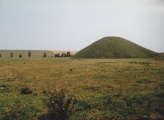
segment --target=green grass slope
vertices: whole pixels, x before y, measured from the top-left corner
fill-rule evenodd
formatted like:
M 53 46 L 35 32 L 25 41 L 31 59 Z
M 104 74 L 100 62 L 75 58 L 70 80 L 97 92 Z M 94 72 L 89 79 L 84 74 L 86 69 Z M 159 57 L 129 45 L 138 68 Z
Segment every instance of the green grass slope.
M 134 43 L 122 38 L 118 37 L 105 37 L 93 43 L 87 47 L 83 49 L 74 55 L 74 58 L 149 58 L 157 56 L 157 53 L 156 53 L 152 51 L 142 47 Z
M 11 53 L 13 53 L 13 58 L 18 58 L 20 54 L 21 54 L 23 58 L 27 58 L 28 56 L 28 52 L 29 50 L 4 50 L 0 50 L 1 57 L 6 58 L 7 58 L 11 57 Z M 54 53 L 50 51 L 46 50 L 31 50 L 30 49 L 31 53 L 31 57 L 34 58 L 41 58 L 42 57 L 44 52 L 46 53 L 47 57 L 55 56 L 54 55 Z

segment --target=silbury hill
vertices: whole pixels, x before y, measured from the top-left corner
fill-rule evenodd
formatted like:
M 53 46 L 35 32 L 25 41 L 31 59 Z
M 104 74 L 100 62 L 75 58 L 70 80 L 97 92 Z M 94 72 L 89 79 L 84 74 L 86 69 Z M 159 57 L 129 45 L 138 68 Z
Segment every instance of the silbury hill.
M 140 46 L 130 41 L 123 38 L 117 37 L 105 37 L 95 42 L 83 49 L 76 53 L 73 57 L 76 58 L 151 58 L 157 56 L 157 53 L 155 52 Z

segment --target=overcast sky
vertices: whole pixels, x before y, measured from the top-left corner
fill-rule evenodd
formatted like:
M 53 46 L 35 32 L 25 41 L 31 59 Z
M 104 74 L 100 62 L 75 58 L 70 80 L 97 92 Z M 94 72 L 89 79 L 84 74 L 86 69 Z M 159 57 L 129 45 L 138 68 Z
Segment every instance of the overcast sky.
M 152 50 L 156 52 L 164 52 L 164 0 L 0 0 L 0 49 L 17 49 L 40 50 L 73 50 L 78 51 L 89 45 L 97 40 L 107 36 L 116 36 L 124 38 L 136 43 L 144 47 Z

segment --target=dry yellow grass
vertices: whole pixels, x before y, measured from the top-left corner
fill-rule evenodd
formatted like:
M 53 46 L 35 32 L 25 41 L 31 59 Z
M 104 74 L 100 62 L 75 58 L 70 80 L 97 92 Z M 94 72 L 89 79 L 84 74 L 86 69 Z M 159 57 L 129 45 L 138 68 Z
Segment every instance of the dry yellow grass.
M 159 90 L 159 85 L 163 84 L 164 74 L 164 62 L 151 59 L 82 59 L 60 58 L 21 58 L 23 59 L 15 58 L 0 58 L 0 85 L 1 89 L 0 100 L 5 101 L 15 98 L 30 101 L 35 106 L 39 108 L 44 108 L 41 104 L 42 99 L 45 96 L 42 94 L 43 90 L 49 91 L 53 91 L 53 89 L 60 89 L 66 87 L 68 94 L 72 94 L 76 99 L 90 102 L 97 102 L 98 98 L 111 94 L 116 95 L 120 92 L 122 96 L 128 95 L 132 96 L 136 94 L 142 94 L 151 92 Z M 28 87 L 33 90 L 33 94 L 38 94 L 34 97 L 29 95 L 25 96 L 20 95 L 20 89 L 23 87 Z M 98 111 L 93 111 L 90 117 L 97 114 L 99 116 L 103 115 Z
M 2 58 L 0 64 L 0 85 L 4 84 L 11 86 L 10 88 L 15 90 L 16 93 L 21 86 L 26 86 L 33 87 L 30 89 L 34 89 L 38 92 L 42 92 L 42 90 L 47 89 L 54 86 L 58 87 L 58 86 L 70 88 L 71 92 L 78 94 L 77 90 L 87 86 L 99 87 L 100 91 L 104 89 L 108 86 L 113 86 L 114 89 L 119 89 L 126 93 L 130 92 L 128 89 L 137 87 L 136 82 L 138 80 L 146 79 L 155 82 L 151 82 L 148 84 L 139 84 L 143 86 L 135 89 L 139 89 L 134 92 L 146 92 L 146 90 L 140 90 L 147 86 L 151 88 L 157 84 L 163 81 L 164 63 L 159 61 L 156 61 L 152 59 L 80 59 L 58 58 L 50 58 L 34 59 L 36 58 L 30 59 L 10 59 Z M 13 94 L 13 90 L 9 93 Z M 148 63 L 148 65 L 145 64 Z M 135 63 L 132 62 L 137 62 Z

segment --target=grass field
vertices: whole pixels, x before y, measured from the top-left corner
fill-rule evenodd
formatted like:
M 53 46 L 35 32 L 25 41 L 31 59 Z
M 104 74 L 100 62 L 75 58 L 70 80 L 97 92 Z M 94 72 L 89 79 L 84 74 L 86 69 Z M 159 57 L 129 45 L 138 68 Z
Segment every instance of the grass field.
M 153 59 L 83 59 L 61 58 L 5 58 L 1 57 L 0 60 L 0 111 L 4 111 L 0 115 L 0 119 L 5 119 L 4 115 L 7 114 L 8 115 L 15 112 L 19 112 L 18 109 L 25 112 L 18 113 L 27 118 L 19 118 L 22 119 L 38 119 L 49 110 L 43 103 L 43 100 L 47 98 L 47 95 L 45 94 L 55 90 L 59 91 L 63 88 L 66 88 L 66 97 L 72 96 L 77 101 L 74 108 L 68 119 L 75 120 L 94 120 L 127 119 L 164 119 L 164 62 Z M 32 90 L 32 94 L 25 95 L 21 94 L 21 89 L 27 87 Z

